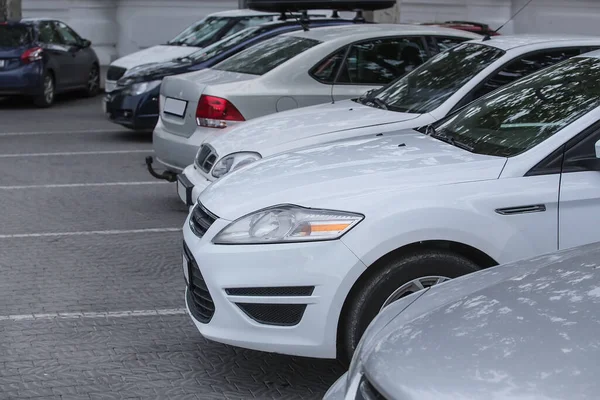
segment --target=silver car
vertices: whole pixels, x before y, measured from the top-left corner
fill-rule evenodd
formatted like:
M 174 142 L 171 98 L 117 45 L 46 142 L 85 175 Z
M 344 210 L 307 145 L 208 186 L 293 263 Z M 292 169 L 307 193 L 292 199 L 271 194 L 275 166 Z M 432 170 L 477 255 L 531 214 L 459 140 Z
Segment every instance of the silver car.
M 229 130 L 253 118 L 287 110 L 360 96 L 367 91 L 384 85 L 414 68 L 435 54 L 461 42 L 482 36 L 469 32 L 434 26 L 389 24 L 362 24 L 342 26 L 313 28 L 307 31 L 285 33 L 250 47 L 209 69 L 165 78 L 160 88 L 159 120 L 153 132 L 153 145 L 157 161 L 172 172 L 179 173 L 192 163 L 200 145 L 210 135 L 226 135 Z
M 411 294 L 388 306 L 373 320 L 356 349 L 349 371 L 337 380 L 325 396 L 325 400 L 450 400 L 488 400 L 513 399 L 517 400 L 598 399 L 600 392 L 600 243 L 595 243 L 489 269 L 451 280 Z

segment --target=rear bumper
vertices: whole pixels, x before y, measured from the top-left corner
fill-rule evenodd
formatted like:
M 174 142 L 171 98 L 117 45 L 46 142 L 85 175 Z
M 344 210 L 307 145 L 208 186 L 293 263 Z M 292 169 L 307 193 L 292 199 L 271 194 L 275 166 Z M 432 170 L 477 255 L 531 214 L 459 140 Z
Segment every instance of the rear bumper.
M 43 65 L 39 63 L 35 63 L 22 66 L 12 69 L 6 70 L 0 69 L 0 95 L 37 95 L 43 92 L 43 88 L 42 87 Z
M 125 94 L 121 91 L 117 90 L 105 95 L 104 100 L 106 104 L 106 109 L 107 117 L 113 122 L 131 129 L 138 130 L 152 130 L 155 126 L 158 120 L 158 107 L 159 87 L 148 92 L 135 96 Z
M 210 128 L 198 128 L 194 134 L 190 137 L 176 135 L 166 130 L 160 119 L 159 119 L 153 131 L 153 148 L 156 156 L 156 160 L 169 170 L 176 173 L 180 173 L 189 165 L 193 164 L 197 152 L 201 144 L 207 137 Z M 206 131 L 206 133 L 202 132 L 197 131 Z

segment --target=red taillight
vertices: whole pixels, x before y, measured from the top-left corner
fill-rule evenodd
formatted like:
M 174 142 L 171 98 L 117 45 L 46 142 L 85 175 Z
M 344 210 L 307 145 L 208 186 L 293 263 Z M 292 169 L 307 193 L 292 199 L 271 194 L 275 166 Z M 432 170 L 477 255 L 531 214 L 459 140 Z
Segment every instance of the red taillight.
M 39 47 L 35 47 L 27 50 L 21 55 L 21 59 L 23 63 L 27 64 L 36 61 L 41 60 L 42 58 L 43 49 Z
M 202 95 L 199 100 L 196 111 L 196 120 L 198 125 L 201 126 L 219 128 L 223 128 L 227 127 L 227 121 L 246 121 L 239 111 L 231 102 L 226 99 L 207 95 Z

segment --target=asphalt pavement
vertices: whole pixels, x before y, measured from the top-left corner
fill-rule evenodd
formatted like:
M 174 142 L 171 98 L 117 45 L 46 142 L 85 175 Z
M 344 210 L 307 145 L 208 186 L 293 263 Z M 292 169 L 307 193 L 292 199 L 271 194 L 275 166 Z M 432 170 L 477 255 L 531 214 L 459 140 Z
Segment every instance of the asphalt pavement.
M 208 341 L 201 336 L 185 313 L 181 247 L 181 228 L 188 210 L 177 198 L 175 184 L 153 179 L 145 169 L 144 158 L 152 153 L 151 134 L 132 132 L 106 121 L 101 109 L 101 97 L 83 99 L 71 95 L 62 97 L 52 109 L 37 109 L 26 102 L 9 99 L 0 100 L 0 295 L 0 399 L 42 398 L 49 399 L 319 399 L 344 369 L 337 362 L 284 356 L 241 349 Z

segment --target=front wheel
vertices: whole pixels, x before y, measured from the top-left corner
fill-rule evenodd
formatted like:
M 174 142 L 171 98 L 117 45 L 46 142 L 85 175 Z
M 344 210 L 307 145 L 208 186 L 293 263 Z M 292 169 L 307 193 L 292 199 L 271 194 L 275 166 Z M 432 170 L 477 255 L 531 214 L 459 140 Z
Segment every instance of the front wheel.
M 39 107 L 44 108 L 50 107 L 54 102 L 55 92 L 55 88 L 53 76 L 48 72 L 46 72 L 43 77 L 43 84 L 42 93 L 34 98 L 34 104 Z
M 92 97 L 96 96 L 99 92 L 100 88 L 100 71 L 98 66 L 96 64 L 92 65 L 92 66 L 88 76 L 88 79 L 85 91 L 85 97 Z
M 473 262 L 459 255 L 449 251 L 432 249 L 413 252 L 388 261 L 383 265 L 371 267 L 378 271 L 370 276 L 352 291 L 350 301 L 340 324 L 340 360 L 347 364 L 351 358 L 354 351 L 359 341 L 369 324 L 382 309 L 397 300 L 410 294 L 445 281 L 476 271 L 480 268 Z

